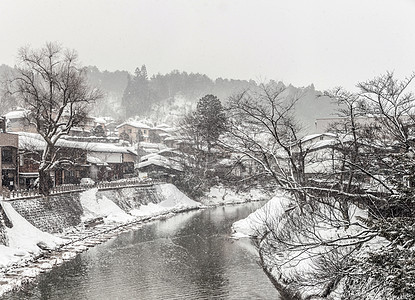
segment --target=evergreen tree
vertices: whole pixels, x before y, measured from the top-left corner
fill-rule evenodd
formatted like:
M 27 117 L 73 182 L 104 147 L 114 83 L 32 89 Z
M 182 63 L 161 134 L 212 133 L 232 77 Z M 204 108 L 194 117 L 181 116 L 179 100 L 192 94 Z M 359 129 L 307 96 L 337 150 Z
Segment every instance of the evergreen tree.
M 125 117 L 127 118 L 132 116 L 141 115 L 145 114 L 151 107 L 151 94 L 149 86 L 149 81 L 147 75 L 147 70 L 144 64 L 141 69 L 137 67 L 134 73 L 134 76 L 129 78 L 129 80 L 123 96 L 122 103 L 125 110 Z
M 226 127 L 226 116 L 220 101 L 216 96 L 212 95 L 206 95 L 198 101 L 197 108 L 194 117 L 195 124 L 194 125 L 199 133 L 202 139 L 206 143 L 209 152 L 212 147 L 218 140 L 220 135 L 225 131 Z
M 94 136 L 101 137 L 107 136 L 106 135 L 104 128 L 103 129 L 102 125 L 97 125 L 93 130 L 92 132 Z
M 148 80 L 148 76 L 146 66 L 143 64 L 141 68 L 141 76 L 144 80 Z
M 131 142 L 131 138 L 124 130 L 119 136 L 120 139 L 126 141 Z

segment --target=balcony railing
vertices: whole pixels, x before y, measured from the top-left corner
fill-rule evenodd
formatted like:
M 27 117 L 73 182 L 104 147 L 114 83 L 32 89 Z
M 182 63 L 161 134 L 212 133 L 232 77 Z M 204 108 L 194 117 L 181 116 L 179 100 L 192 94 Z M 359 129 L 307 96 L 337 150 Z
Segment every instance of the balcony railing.
M 89 189 L 96 188 L 99 190 L 106 190 L 127 187 L 147 187 L 151 186 L 156 182 L 149 180 L 141 180 L 137 178 L 130 178 L 116 181 L 106 182 L 101 182 L 93 184 L 66 184 L 53 187 L 50 192 L 50 195 L 55 195 L 74 192 L 81 192 Z M 41 197 L 42 195 L 40 194 L 38 189 L 17 189 L 12 191 L 3 190 L 1 194 L 3 200 L 14 200 Z

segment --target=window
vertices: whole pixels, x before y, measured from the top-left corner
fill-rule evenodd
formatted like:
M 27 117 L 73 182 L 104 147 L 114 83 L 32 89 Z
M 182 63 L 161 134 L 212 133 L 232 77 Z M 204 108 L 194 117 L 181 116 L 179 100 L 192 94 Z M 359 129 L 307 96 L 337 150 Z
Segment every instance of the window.
M 11 163 L 13 162 L 12 157 L 12 150 L 10 149 L 2 149 L 2 162 L 5 163 Z

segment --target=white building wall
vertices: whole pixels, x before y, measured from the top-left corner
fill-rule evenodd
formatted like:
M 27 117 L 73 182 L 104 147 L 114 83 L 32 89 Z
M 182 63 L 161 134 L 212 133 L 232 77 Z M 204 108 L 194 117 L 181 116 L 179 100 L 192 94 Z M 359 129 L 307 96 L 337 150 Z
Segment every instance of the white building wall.
M 93 152 L 92 151 L 91 156 L 98 158 L 104 162 L 109 163 L 121 163 L 123 162 L 122 157 L 122 153 L 118 153 L 102 152 Z

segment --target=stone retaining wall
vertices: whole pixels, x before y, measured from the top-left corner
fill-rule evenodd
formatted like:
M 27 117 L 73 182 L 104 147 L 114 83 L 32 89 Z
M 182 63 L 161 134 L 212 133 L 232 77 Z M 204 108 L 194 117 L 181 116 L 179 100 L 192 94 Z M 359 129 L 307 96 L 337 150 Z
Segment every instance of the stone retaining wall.
M 80 193 L 66 193 L 68 194 L 55 195 L 42 198 L 36 198 L 24 200 L 16 200 L 11 202 L 14 209 L 33 225 L 39 229 L 51 233 L 61 232 L 66 228 L 77 226 L 81 223 L 81 217 L 83 213 L 83 209 L 80 202 Z
M 97 198 L 100 199 L 104 196 L 111 200 L 126 212 L 128 212 L 133 209 L 138 209 L 141 205 L 145 205 L 149 203 L 154 203 L 156 204 L 164 200 L 160 194 L 155 186 L 151 186 L 147 187 L 139 187 L 133 188 L 133 187 L 118 189 L 98 191 Z
M 74 227 L 81 224 L 81 217 L 83 214 L 83 209 L 80 200 L 80 192 L 64 193 L 43 198 L 39 197 L 19 200 L 9 200 L 15 210 L 34 226 L 43 231 L 51 233 L 59 233 L 64 231 L 65 229 Z M 105 197 L 112 201 L 125 211 L 128 212 L 132 209 L 137 209 L 143 204 L 154 203 L 158 203 L 164 200 L 155 186 L 148 186 L 144 187 L 133 187 L 117 188 L 105 190 L 99 190 L 96 195 L 97 199 Z M 4 233 L 5 222 L 4 219 L 1 206 L 0 207 L 0 244 L 4 244 L 6 237 Z

